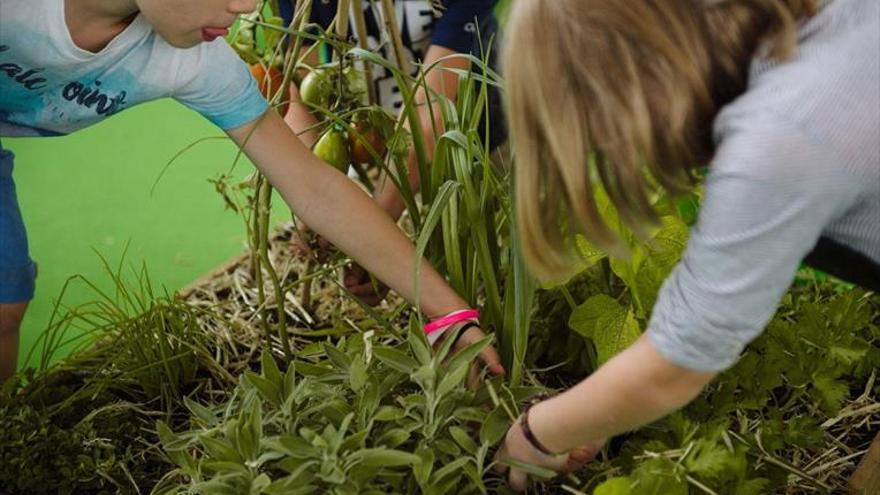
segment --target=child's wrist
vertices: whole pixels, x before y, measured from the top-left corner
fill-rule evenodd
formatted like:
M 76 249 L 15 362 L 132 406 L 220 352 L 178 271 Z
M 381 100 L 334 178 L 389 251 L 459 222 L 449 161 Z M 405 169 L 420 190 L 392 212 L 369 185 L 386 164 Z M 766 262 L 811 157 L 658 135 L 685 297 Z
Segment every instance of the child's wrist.
M 431 321 L 425 325 L 423 329 L 429 341 L 432 345 L 448 330 L 457 325 L 479 325 L 480 311 L 475 309 L 459 309 L 446 314 L 430 318 Z
M 546 418 L 554 416 L 546 409 L 551 406 L 549 400 L 542 400 L 525 409 L 520 421 L 524 421 L 528 426 L 529 432 L 536 443 L 532 443 L 530 438 L 530 443 L 543 454 L 553 456 L 564 454 L 570 451 L 572 447 L 556 443 L 554 437 L 548 433 Z

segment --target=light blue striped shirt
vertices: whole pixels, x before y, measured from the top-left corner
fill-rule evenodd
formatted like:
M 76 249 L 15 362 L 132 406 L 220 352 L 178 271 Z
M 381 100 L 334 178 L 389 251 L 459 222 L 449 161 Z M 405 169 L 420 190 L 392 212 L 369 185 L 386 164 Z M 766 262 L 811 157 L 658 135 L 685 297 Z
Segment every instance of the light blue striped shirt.
M 822 237 L 849 248 L 880 266 L 880 2 L 876 0 L 832 0 L 800 27 L 798 50 L 792 59 L 781 63 L 758 57 L 751 63 L 748 90 L 721 111 L 714 124 L 717 149 L 706 181 L 704 203 L 682 260 L 663 285 L 649 325 L 649 337 L 659 352 L 672 362 L 693 370 L 719 371 L 732 366 L 745 346 L 762 332 L 793 279 L 800 263 Z

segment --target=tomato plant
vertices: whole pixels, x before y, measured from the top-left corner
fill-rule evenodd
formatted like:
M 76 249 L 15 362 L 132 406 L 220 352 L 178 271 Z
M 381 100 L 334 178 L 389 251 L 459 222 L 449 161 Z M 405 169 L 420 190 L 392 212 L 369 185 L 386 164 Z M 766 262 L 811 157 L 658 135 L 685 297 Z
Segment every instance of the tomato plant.
M 281 70 L 276 67 L 272 66 L 267 67 L 261 63 L 250 64 L 250 72 L 258 83 L 260 91 L 267 101 L 271 102 L 275 96 L 282 88 L 284 76 Z M 281 116 L 285 115 L 289 107 L 289 96 L 285 95 L 281 99 L 281 103 L 278 109 Z

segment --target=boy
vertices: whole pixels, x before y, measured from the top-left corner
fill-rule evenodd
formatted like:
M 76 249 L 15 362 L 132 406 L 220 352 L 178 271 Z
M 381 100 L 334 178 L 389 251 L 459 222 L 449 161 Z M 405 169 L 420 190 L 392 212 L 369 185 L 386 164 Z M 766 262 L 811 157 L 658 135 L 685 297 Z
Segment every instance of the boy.
M 414 247 L 383 211 L 341 173 L 321 162 L 295 137 L 281 118 L 268 108 L 248 70 L 222 38 L 237 15 L 255 10 L 256 0 L 5 0 L 0 5 L 0 136 L 50 136 L 71 133 L 144 101 L 170 96 L 205 116 L 228 134 L 277 189 L 291 209 L 320 234 L 353 257 L 384 282 L 412 301 Z M 35 266 L 28 256 L 25 230 L 17 204 L 11 172 L 13 157 L 9 151 L 0 151 L 0 326 L 0 382 L 14 373 L 18 343 L 18 330 L 29 300 L 33 297 Z M 421 260 L 421 306 L 428 315 L 438 317 L 468 308 L 466 304 L 425 261 Z M 497 354 L 490 348 L 483 355 L 494 372 L 502 372 Z M 473 326 L 460 338 L 459 347 L 484 335 Z M 351 218 L 349 211 L 362 212 L 357 219 Z

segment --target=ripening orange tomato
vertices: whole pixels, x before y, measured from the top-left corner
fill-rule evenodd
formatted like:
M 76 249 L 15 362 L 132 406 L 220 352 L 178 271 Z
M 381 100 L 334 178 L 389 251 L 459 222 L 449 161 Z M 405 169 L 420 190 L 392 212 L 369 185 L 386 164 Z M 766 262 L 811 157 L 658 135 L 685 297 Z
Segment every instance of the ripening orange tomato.
M 380 159 L 384 156 L 386 149 L 386 144 L 379 130 L 368 121 L 361 120 L 350 124 L 349 139 L 349 143 L 352 154 L 352 159 L 357 163 L 371 163 L 374 161 L 371 153 L 366 144 L 367 142 Z M 357 137 L 360 136 L 366 143 Z
M 250 70 L 252 75 L 258 83 L 261 92 L 267 101 L 271 101 L 272 97 L 279 91 L 283 83 L 284 75 L 282 71 L 275 67 L 270 67 L 268 73 L 263 64 L 258 63 L 250 65 Z M 286 114 L 289 106 L 289 96 L 286 95 L 281 98 L 281 105 L 276 108 L 283 117 Z

